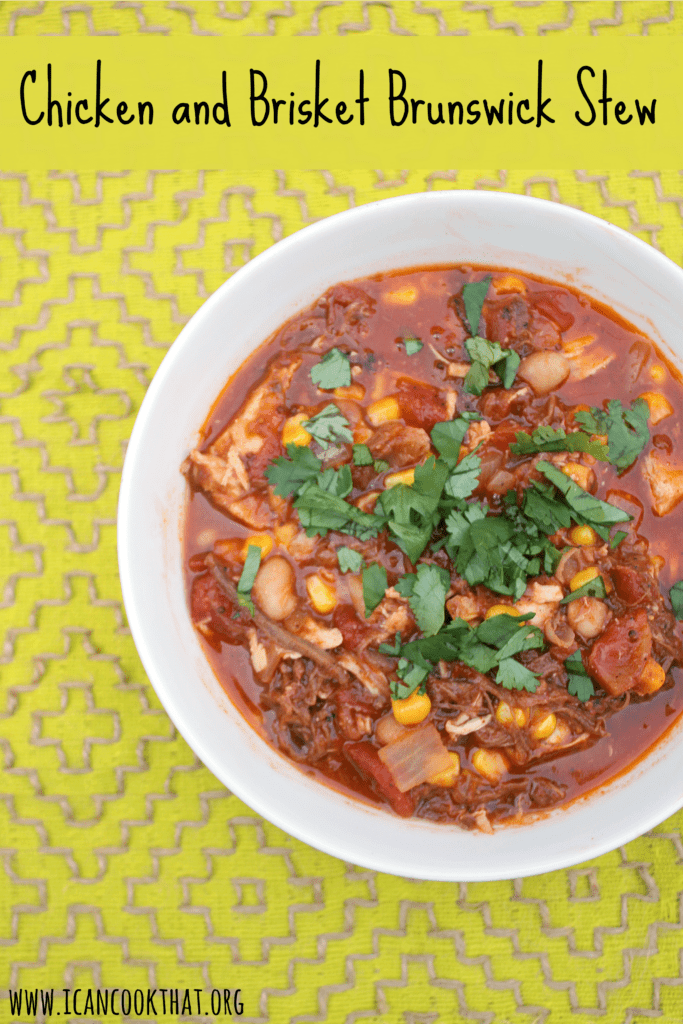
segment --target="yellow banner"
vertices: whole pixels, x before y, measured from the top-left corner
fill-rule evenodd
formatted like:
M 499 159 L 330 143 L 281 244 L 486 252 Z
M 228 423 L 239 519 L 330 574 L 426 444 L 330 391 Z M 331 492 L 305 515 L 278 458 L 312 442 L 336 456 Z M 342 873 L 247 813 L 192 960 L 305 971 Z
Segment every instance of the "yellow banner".
M 4 169 L 186 168 L 355 167 L 582 167 L 639 168 L 683 166 L 683 40 L 676 38 L 462 38 L 347 37 L 343 38 L 124 38 L 0 38 L 0 166 Z

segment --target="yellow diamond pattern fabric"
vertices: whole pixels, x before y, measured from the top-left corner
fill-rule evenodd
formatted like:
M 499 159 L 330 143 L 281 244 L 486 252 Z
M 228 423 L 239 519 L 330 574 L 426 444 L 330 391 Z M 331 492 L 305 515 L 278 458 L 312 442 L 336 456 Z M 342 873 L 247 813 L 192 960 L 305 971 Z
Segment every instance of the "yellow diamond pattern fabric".
M 432 189 L 479 188 L 539 196 L 583 209 L 629 230 L 679 262 L 683 259 L 682 173 L 668 169 L 510 172 L 492 167 L 472 172 L 423 169 L 228 173 L 179 171 L 0 174 L 0 586 L 3 770 L 0 789 L 0 1021 L 45 1019 L 10 1014 L 9 988 L 241 988 L 245 1020 L 256 1022 L 367 1022 L 371 1024 L 542 1024 L 638 1024 L 683 1021 L 681 814 L 626 847 L 573 869 L 525 880 L 462 885 L 410 881 L 376 874 L 316 852 L 263 821 L 213 779 L 175 732 L 145 677 L 126 624 L 116 567 L 116 501 L 126 443 L 146 387 L 179 329 L 220 283 L 258 252 L 316 219 L 379 198 Z M 25 2 L 0 4 L 0 33 L 17 35 L 154 33 L 239 35 L 394 34 L 683 34 L 683 6 L 666 2 L 299 2 Z M 214 1019 L 185 1012 L 182 1020 Z

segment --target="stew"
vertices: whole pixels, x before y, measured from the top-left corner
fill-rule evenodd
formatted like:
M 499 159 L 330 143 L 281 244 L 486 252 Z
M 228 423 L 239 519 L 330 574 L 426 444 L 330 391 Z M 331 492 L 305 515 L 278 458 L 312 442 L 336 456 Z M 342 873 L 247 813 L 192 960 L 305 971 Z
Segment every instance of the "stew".
M 218 677 L 244 716 L 281 752 L 320 779 L 396 812 L 483 830 L 568 802 L 618 774 L 644 754 L 681 712 L 683 584 L 677 585 L 683 525 L 682 384 L 651 343 L 617 315 L 572 289 L 505 269 L 435 266 L 335 286 L 284 326 L 244 363 L 211 410 L 199 445 L 182 465 L 190 486 L 185 542 L 188 598 L 192 618 Z

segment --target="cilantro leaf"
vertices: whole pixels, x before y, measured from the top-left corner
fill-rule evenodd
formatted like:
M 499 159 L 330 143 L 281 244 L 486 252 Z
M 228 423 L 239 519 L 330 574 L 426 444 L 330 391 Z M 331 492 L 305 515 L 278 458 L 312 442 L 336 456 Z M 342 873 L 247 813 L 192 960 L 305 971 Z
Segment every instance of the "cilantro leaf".
M 617 531 L 611 539 L 610 542 L 610 548 L 614 549 L 628 536 L 627 532 L 621 531 Z
M 417 568 L 416 578 L 413 582 L 412 591 L 409 601 L 410 606 L 414 612 L 418 626 L 425 636 L 435 635 L 444 623 L 445 615 L 445 603 L 446 595 L 450 587 L 450 577 L 447 571 L 439 566 L 421 563 Z
M 593 433 L 608 434 L 608 451 L 609 461 L 621 471 L 627 469 L 642 451 L 650 437 L 648 424 L 649 408 L 644 399 L 638 398 L 632 404 L 630 409 L 625 409 L 620 400 L 609 400 L 606 412 L 594 407 L 588 412 L 578 412 L 574 418 Z
M 317 484 L 320 489 L 337 497 L 343 498 L 347 497 L 353 489 L 353 485 L 350 467 L 348 464 L 344 464 L 337 470 L 330 468 L 327 469 L 320 474 Z
M 556 467 L 545 461 L 540 461 L 536 467 L 562 494 L 570 510 L 572 516 L 578 523 L 591 525 L 603 539 L 608 539 L 609 527 L 614 524 L 627 521 L 632 518 L 629 514 L 613 505 L 598 499 L 582 488 Z
M 363 564 L 363 558 L 360 552 L 346 546 L 340 546 L 337 550 L 337 557 L 340 570 L 343 573 L 349 572 L 356 573 L 360 571 Z
M 390 467 L 389 463 L 384 460 L 374 460 L 373 467 L 377 473 L 382 473 L 389 469 Z
M 330 442 L 346 442 L 353 441 L 353 435 L 348 422 L 336 405 L 330 404 L 309 420 L 304 420 L 301 425 L 306 430 L 315 438 L 325 451 L 328 447 Z
M 310 374 L 311 380 L 320 390 L 333 390 L 339 387 L 351 386 L 351 369 L 349 356 L 336 348 L 332 348 L 324 355 L 319 363 L 312 367 Z
M 466 498 L 470 496 L 478 485 L 481 466 L 481 458 L 473 452 L 462 459 L 460 463 L 453 469 L 444 486 L 444 492 L 449 496 L 455 498 Z
M 397 670 L 398 680 L 390 680 L 390 694 L 393 699 L 405 699 L 416 691 L 424 691 L 424 683 L 431 669 L 414 664 L 403 657 L 398 662 Z
M 678 620 L 683 620 L 683 580 L 674 583 L 669 592 L 669 598 L 671 602 L 673 613 Z
M 585 584 L 565 597 L 560 602 L 561 605 L 565 605 L 583 597 L 590 596 L 601 598 L 606 597 L 606 591 L 604 581 L 602 576 L 598 576 L 594 579 L 589 581 Z
M 362 570 L 362 575 L 363 595 L 365 607 L 365 617 L 368 618 L 383 598 L 388 585 L 387 574 L 386 569 L 377 563 L 373 563 Z
M 416 354 L 423 348 L 423 343 L 418 338 L 410 336 L 412 337 L 404 337 L 403 341 L 406 353 L 409 356 Z
M 259 546 L 250 544 L 248 547 L 247 554 L 241 575 L 237 585 L 237 592 L 239 604 L 249 610 L 253 616 L 255 609 L 250 597 L 252 587 L 260 565 L 262 551 Z
M 386 520 L 382 517 L 364 512 L 340 497 L 322 489 L 316 484 L 309 484 L 294 502 L 301 522 L 309 536 L 320 535 L 324 537 L 329 529 L 348 533 L 363 540 L 373 537 L 384 527 Z
M 436 423 L 430 434 L 431 439 L 434 446 L 442 457 L 453 466 L 457 464 L 464 439 L 471 422 L 480 418 L 478 413 L 466 412 L 455 420 Z
M 479 336 L 474 336 L 466 340 L 465 346 L 472 361 L 472 365 L 465 379 L 465 391 L 479 396 L 488 382 L 488 371 L 492 367 L 502 381 L 504 388 L 510 388 L 513 383 L 521 360 L 518 354 L 512 349 L 503 349 L 498 342 L 491 342 Z
M 353 444 L 353 462 L 355 466 L 368 466 L 373 465 L 373 457 L 371 452 L 367 445 L 363 444 Z
M 582 431 L 575 431 L 568 434 L 561 428 L 556 428 L 546 425 L 542 425 L 534 429 L 531 435 L 525 432 L 516 432 L 516 443 L 510 444 L 510 451 L 513 455 L 528 456 L 539 452 L 558 451 L 572 451 L 585 452 L 602 461 L 609 461 L 607 446 L 597 441 L 592 441 L 589 435 Z
M 577 650 L 565 660 L 565 668 L 568 674 L 568 680 L 567 689 L 570 694 L 577 697 L 581 702 L 585 702 L 591 698 L 594 694 L 594 686 L 584 667 L 580 651 Z
M 315 479 L 322 467 L 322 463 L 308 447 L 289 443 L 286 448 L 290 458 L 280 457 L 276 459 L 265 468 L 265 475 L 274 489 L 275 494 L 285 497 L 300 491 L 303 486 Z
M 517 661 L 512 658 L 506 658 L 499 663 L 495 682 L 508 689 L 525 690 L 534 693 L 541 681 L 537 675 Z
M 481 281 L 467 283 L 463 286 L 461 295 L 464 306 L 466 320 L 472 336 L 477 334 L 484 302 L 488 292 L 492 275 L 488 274 Z
M 407 598 L 411 598 L 413 591 L 413 586 L 417 578 L 416 573 L 407 573 L 398 579 L 395 585 L 395 588 L 400 595 Z
M 431 456 L 423 465 L 416 467 L 413 486 L 398 484 L 382 492 L 378 503 L 386 515 L 387 526 L 397 543 L 412 562 L 416 562 L 426 547 L 440 518 L 438 506 L 449 469 L 446 463 Z

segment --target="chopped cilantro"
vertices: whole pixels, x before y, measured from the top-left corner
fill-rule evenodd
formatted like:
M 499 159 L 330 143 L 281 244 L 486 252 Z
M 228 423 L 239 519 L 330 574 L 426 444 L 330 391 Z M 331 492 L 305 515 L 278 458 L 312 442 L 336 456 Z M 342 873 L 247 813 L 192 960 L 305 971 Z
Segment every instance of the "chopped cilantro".
M 423 343 L 416 337 L 411 336 L 402 338 L 407 356 L 411 356 L 418 353 L 423 347 Z
M 470 496 L 478 485 L 481 466 L 481 459 L 473 452 L 462 459 L 452 471 L 444 486 L 444 492 L 449 496 L 455 498 L 466 498 Z
M 274 489 L 275 494 L 286 497 L 301 490 L 307 483 L 311 482 L 316 478 L 322 467 L 322 463 L 308 447 L 288 443 L 287 448 L 289 459 L 282 457 L 276 459 L 265 468 L 265 475 Z
M 311 434 L 325 451 L 330 442 L 348 442 L 353 441 L 353 435 L 348 422 L 335 404 L 329 404 L 319 413 L 309 420 L 302 421 L 302 427 Z
M 413 486 L 398 484 L 382 492 L 378 502 L 386 516 L 387 525 L 396 542 L 412 562 L 416 562 L 429 542 L 433 532 L 441 517 L 438 506 L 449 469 L 448 465 L 432 456 L 422 465 L 416 467 Z
M 384 460 L 375 460 L 373 464 L 373 468 L 378 474 L 387 471 L 390 467 L 389 463 Z
M 495 682 L 508 689 L 525 690 L 534 693 L 541 681 L 538 676 L 519 662 L 511 658 L 506 658 L 499 663 Z
M 628 535 L 625 531 L 617 531 L 611 539 L 610 542 L 610 548 L 615 549 Z
M 620 400 L 609 400 L 606 412 L 594 407 L 589 411 L 581 411 L 576 414 L 575 419 L 591 433 L 608 434 L 608 460 L 621 471 L 627 469 L 642 451 L 650 437 L 648 425 L 649 409 L 645 399 L 638 398 L 632 404 L 630 409 L 625 409 Z
M 349 572 L 356 573 L 360 571 L 363 564 L 363 558 L 360 552 L 346 546 L 340 546 L 337 550 L 337 557 L 340 570 L 343 573 Z
M 479 413 L 465 412 L 455 420 L 436 423 L 430 434 L 433 445 L 442 457 L 453 466 L 457 464 L 464 439 L 471 422 L 480 419 Z
M 373 465 L 373 457 L 371 452 L 367 445 L 363 444 L 353 444 L 353 462 L 355 466 L 366 466 Z
M 362 575 L 363 595 L 365 607 L 365 617 L 368 618 L 383 598 L 388 585 L 387 574 L 386 569 L 377 563 L 373 563 L 362 570 Z
M 259 546 L 250 544 L 247 551 L 247 555 L 241 575 L 237 585 L 237 590 L 238 600 L 241 606 L 246 607 L 253 616 L 255 609 L 250 597 L 252 587 L 260 565 L 262 551 Z
M 562 494 L 572 518 L 580 524 L 591 525 L 604 540 L 608 539 L 610 527 L 614 524 L 627 521 L 632 518 L 629 514 L 613 505 L 598 499 L 582 488 L 560 470 L 546 461 L 540 461 L 536 467 Z
M 669 592 L 669 598 L 671 602 L 673 613 L 678 620 L 683 620 L 683 580 L 674 583 Z
M 353 482 L 349 465 L 344 464 L 337 470 L 329 468 L 322 472 L 318 478 L 317 485 L 320 489 L 328 493 L 337 497 L 344 498 L 348 496 L 353 488 Z
M 293 504 L 299 515 L 300 520 L 308 536 L 319 534 L 324 537 L 329 529 L 344 532 L 363 540 L 373 537 L 384 527 L 386 521 L 383 517 L 363 512 L 337 495 L 325 490 L 316 484 L 310 483 L 300 494 Z
M 546 425 L 542 425 L 534 429 L 531 435 L 525 432 L 516 432 L 516 443 L 510 444 L 510 450 L 513 455 L 528 456 L 539 452 L 570 451 L 585 452 L 602 461 L 609 461 L 607 446 L 597 441 L 592 441 L 589 435 L 582 431 L 573 431 L 568 434 L 561 428 L 556 428 Z
M 594 686 L 584 667 L 580 651 L 577 650 L 565 660 L 565 668 L 568 674 L 568 680 L 567 689 L 570 694 L 577 697 L 581 702 L 585 702 L 591 698 L 594 694 Z
M 506 389 L 512 387 L 521 360 L 518 354 L 512 349 L 503 349 L 498 342 L 491 342 L 479 336 L 474 336 L 465 341 L 465 346 L 472 362 L 472 366 L 465 377 L 464 388 L 466 392 L 480 396 L 489 379 L 489 369 L 493 368 Z
M 437 633 L 444 623 L 445 615 L 445 601 L 450 585 L 450 577 L 447 571 L 439 566 L 421 563 L 417 567 L 416 574 L 406 574 L 410 579 L 410 588 L 409 603 L 415 615 L 418 626 L 425 636 L 431 636 Z M 399 593 L 406 594 L 403 589 Z M 402 580 L 406 579 L 405 575 Z
M 424 683 L 429 673 L 429 669 L 412 663 L 405 658 L 401 658 L 398 663 L 397 670 L 398 680 L 390 680 L 390 694 L 393 699 L 404 699 L 416 691 L 424 692 Z
M 314 366 L 310 372 L 311 381 L 321 390 L 333 390 L 339 387 L 351 386 L 351 369 L 349 356 L 336 348 L 332 348 L 324 355 L 319 363 Z
M 601 598 L 606 597 L 606 591 L 604 581 L 602 576 L 598 576 L 594 579 L 589 581 L 585 584 L 562 599 L 559 603 L 562 605 L 570 603 L 578 599 L 589 596 Z
M 489 274 L 479 281 L 466 283 L 462 289 L 462 300 L 464 305 L 466 321 L 472 336 L 477 335 L 484 302 L 490 286 L 492 275 Z

